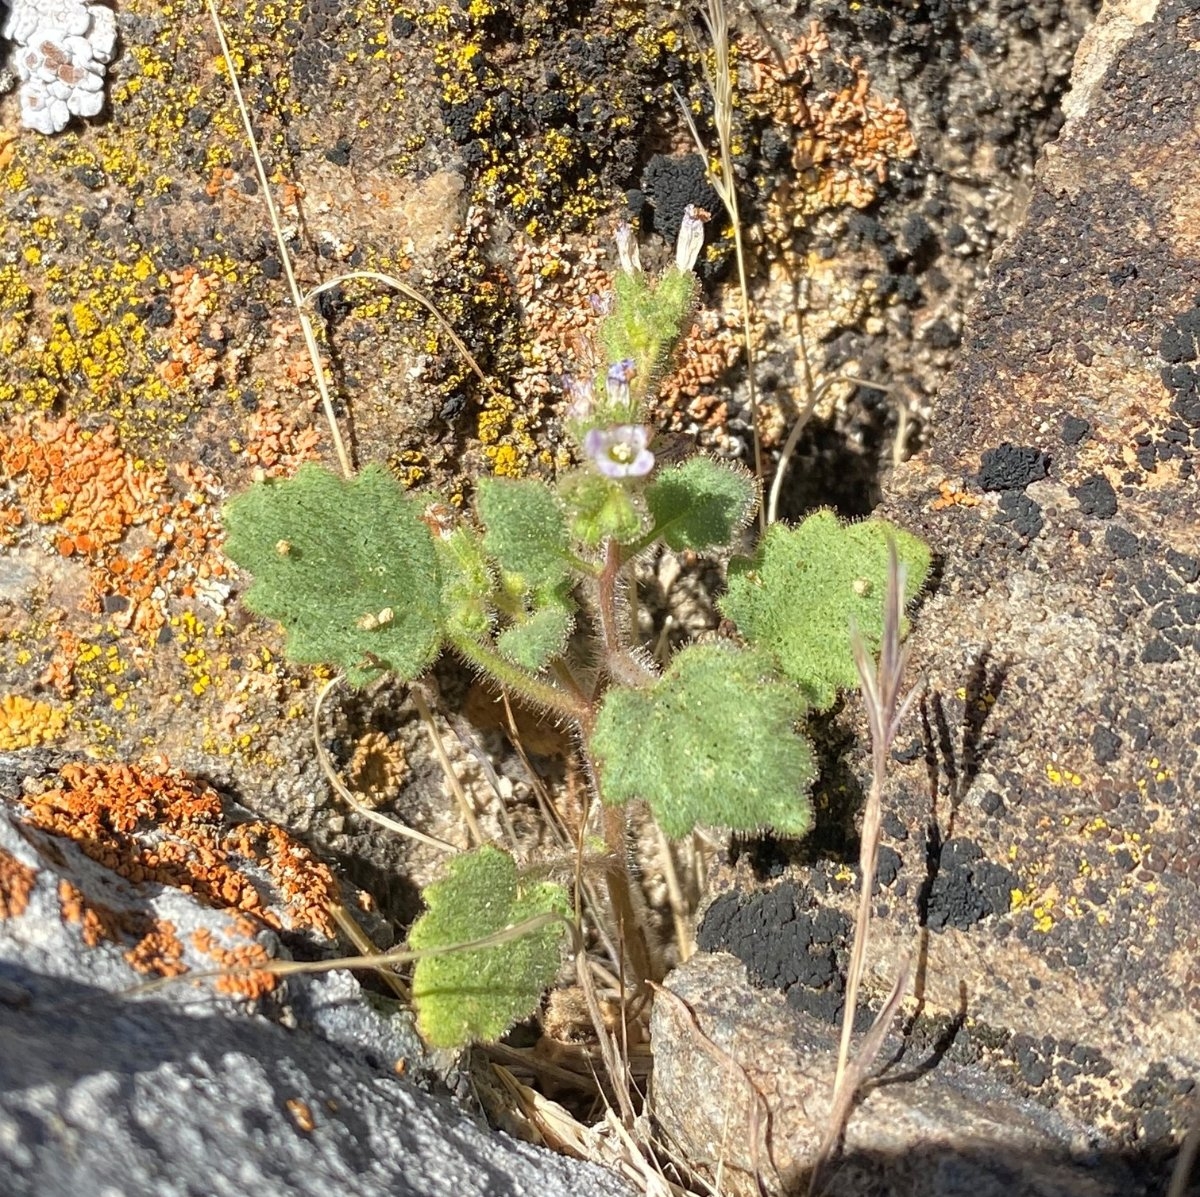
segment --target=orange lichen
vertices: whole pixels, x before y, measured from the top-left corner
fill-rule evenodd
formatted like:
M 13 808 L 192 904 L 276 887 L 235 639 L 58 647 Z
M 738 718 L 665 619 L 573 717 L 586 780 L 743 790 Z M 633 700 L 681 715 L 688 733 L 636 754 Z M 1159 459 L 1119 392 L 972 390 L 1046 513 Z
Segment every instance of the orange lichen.
M 226 971 L 215 982 L 216 991 L 232 996 L 255 1000 L 261 999 L 276 988 L 278 979 L 274 974 L 259 967 L 269 962 L 271 957 L 262 945 L 252 942 L 229 949 L 220 946 L 208 928 L 201 928 L 191 935 L 192 944 L 198 951 L 211 958 L 218 967 Z M 258 928 L 244 920 L 238 920 L 233 929 L 250 939 Z
M 123 933 L 130 933 L 136 929 L 138 934 L 143 934 L 145 919 L 128 913 L 120 913 L 102 904 L 89 900 L 86 895 L 65 879 L 59 881 L 58 890 L 61 917 L 64 921 L 80 925 L 84 942 L 92 948 L 103 942 L 119 942 Z
M 154 922 L 135 946 L 124 952 L 125 960 L 138 972 L 166 977 L 177 976 L 187 972 L 189 967 L 183 962 L 183 945 L 177 936 L 175 926 L 167 920 Z
M 276 401 L 263 399 L 249 418 L 247 433 L 247 442 L 242 450 L 249 463 L 262 469 L 270 476 L 291 476 L 302 463 L 317 459 L 321 436 L 319 431 L 308 417 L 285 413 Z
M 339 903 L 337 883 L 329 869 L 316 861 L 310 852 L 294 840 L 280 827 L 260 820 L 231 827 L 224 836 L 223 848 L 254 862 L 265 871 L 287 905 L 293 926 L 314 928 L 331 937 L 335 934 L 335 926 L 329 909 Z
M 0 699 L 0 750 L 9 751 L 33 746 L 51 741 L 61 735 L 66 721 L 66 713 L 50 704 L 15 694 L 9 694 Z
M 25 517 L 38 524 L 56 526 L 58 551 L 64 555 L 100 556 L 105 548 L 121 540 L 132 525 L 145 522 L 165 483 L 162 473 L 146 468 L 120 450 L 116 428 L 106 424 L 92 433 L 69 418 L 28 420 L 19 417 L 0 430 L 0 480 L 13 482 Z
M 677 354 L 674 370 L 663 382 L 660 394 L 660 407 L 663 417 L 672 429 L 694 431 L 703 429 L 715 431 L 724 429 L 727 417 L 727 405 L 718 384 L 741 358 L 743 351 L 740 318 L 735 312 L 702 309 L 683 338 Z
M 889 163 L 913 156 L 917 149 L 906 114 L 898 101 L 884 99 L 874 91 L 861 59 L 852 59 L 847 65 L 853 77 L 849 85 L 838 93 L 814 92 L 812 78 L 817 59 L 832 52 L 827 34 L 814 19 L 807 32 L 786 48 L 790 51 L 782 61 L 774 47 L 752 37 L 743 43 L 749 60 L 750 85 L 747 98 L 751 106 L 767 113 L 778 128 L 788 130 L 795 181 L 785 185 L 766 205 L 785 226 L 798 227 L 817 211 L 848 205 L 862 210 L 875 199 L 880 185 L 887 180 Z
M 271 928 L 312 929 L 329 936 L 335 933 L 328 908 L 337 902 L 337 885 L 330 871 L 278 827 L 259 822 L 229 827 L 225 820 L 222 800 L 214 790 L 175 771 L 153 771 L 129 765 L 71 763 L 62 768 L 55 786 L 24 799 L 31 824 L 75 841 L 89 857 L 134 882 L 169 885 L 191 894 L 206 905 L 250 913 Z M 269 906 L 249 873 L 259 869 L 278 894 L 279 906 Z
M 35 869 L 21 862 L 0 847 L 0 920 L 17 917 L 24 913 L 27 907 L 36 876 Z
M 961 483 L 943 479 L 938 485 L 939 497 L 931 502 L 931 510 L 938 511 L 954 506 L 963 506 L 970 507 L 978 505 L 980 500 L 978 496 L 966 491 Z
M 285 1107 L 299 1130 L 305 1133 L 311 1133 L 315 1128 L 315 1120 L 310 1106 L 299 1098 L 290 1098 L 285 1103 Z
M 10 547 L 16 544 L 18 537 L 18 530 L 24 521 L 23 513 L 18 505 L 0 503 L 0 547 Z
M 189 265 L 178 271 L 169 273 L 174 319 L 169 330 L 170 358 L 159 367 L 159 375 L 168 383 L 174 385 L 186 380 L 192 385 L 210 387 L 216 382 L 220 367 L 221 352 L 215 347 L 224 341 L 224 331 L 213 316 L 216 307 L 215 276 L 202 274 L 195 266 Z
M 224 560 L 214 550 L 221 533 L 217 513 L 220 485 L 214 472 L 191 462 L 175 467 L 181 485 L 173 487 L 167 474 L 147 467 L 121 449 L 114 426 L 106 424 L 92 433 L 70 419 L 16 419 L 0 429 L 0 482 L 9 481 L 15 489 L 20 519 L 54 530 L 47 549 L 65 557 L 84 556 L 90 569 L 83 607 L 96 613 L 106 608 L 105 598 L 126 598 L 124 609 L 110 612 L 115 626 L 152 634 L 163 625 L 168 598 L 194 598 L 229 572 Z M 121 552 L 123 541 L 134 527 L 144 527 L 152 540 L 127 553 Z M 69 683 L 69 663 L 59 662 L 50 681 L 64 694 Z

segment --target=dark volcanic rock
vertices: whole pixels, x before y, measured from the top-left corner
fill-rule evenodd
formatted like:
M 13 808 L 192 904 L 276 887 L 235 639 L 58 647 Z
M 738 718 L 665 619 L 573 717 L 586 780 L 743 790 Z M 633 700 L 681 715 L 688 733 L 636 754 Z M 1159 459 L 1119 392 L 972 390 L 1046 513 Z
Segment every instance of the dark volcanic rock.
M 1192 1079 L 1200 1070 L 1200 815 L 1191 797 L 1200 785 L 1195 703 L 1200 605 L 1200 511 L 1193 466 L 1200 444 L 1200 375 L 1195 371 L 1200 239 L 1194 200 L 1200 185 L 1200 10 L 1185 0 L 1114 4 L 1083 42 L 1061 136 L 1045 152 L 1024 222 L 997 257 L 970 321 L 956 374 L 934 403 L 929 450 L 897 471 L 882 513 L 929 540 L 940 569 L 915 618 L 912 667 L 927 680 L 912 728 L 922 734 L 923 751 L 893 758 L 888 820 L 932 845 L 923 855 L 908 848 L 871 931 L 867 988 L 877 1004 L 902 956 L 919 942 L 921 1016 L 910 1027 L 914 1042 L 941 1045 L 933 1057 L 1002 1079 L 1008 1089 L 1102 1132 L 1105 1158 L 1132 1160 L 1136 1180 L 1114 1192 L 1160 1191 L 1191 1112 Z M 846 1166 L 861 1182 L 855 1193 L 938 1192 L 934 1179 L 956 1169 L 966 1191 L 1088 1192 L 1083 1179 L 1052 1180 L 1061 1155 L 1050 1132 L 1031 1131 L 1024 1148 L 994 1148 L 975 1172 L 930 1150 L 914 1181 L 890 1179 L 921 1147 L 862 1162 L 898 1126 L 890 1112 L 869 1116 L 877 1088 L 851 1124 Z M 789 1045 L 803 1041 L 812 1077 L 831 1077 L 836 1053 L 812 1018 L 776 1023 L 779 1040 L 748 1026 L 771 995 L 714 996 L 686 975 L 679 988 L 695 1002 L 703 1031 L 757 1077 Z M 785 1151 L 800 1174 L 813 1132 L 789 1121 L 820 1086 L 797 1093 L 779 1066 L 765 1085 L 773 1152 Z M 787 879 L 848 914 L 855 903 L 846 868 L 825 855 L 837 839 L 827 831 Z M 674 1063 L 655 1075 L 660 1108 L 719 1085 Z M 826 821 L 844 816 L 848 851 L 860 806 L 828 789 Z M 922 1102 L 921 1085 L 947 1083 L 937 1063 L 920 1085 L 888 1088 Z M 945 482 L 969 491 L 975 503 L 938 502 Z M 665 1013 L 657 1024 L 656 1054 L 673 1051 Z M 753 886 L 747 863 L 718 883 Z M 720 1142 L 745 1150 L 751 1134 L 731 1129 Z M 864 750 L 857 779 L 863 793 L 869 768 Z
M 965 980 L 972 1020 L 1006 1032 L 1020 1030 L 1042 1045 L 1046 1066 L 1018 1062 L 1013 1079 L 1063 1110 L 1108 1124 L 1130 1143 L 1152 1133 L 1167 1143 L 1187 1122 L 1183 1093 L 1200 1064 L 1199 865 L 1197 815 L 1185 799 L 1200 783 L 1194 713 L 1197 640 L 1188 616 L 1200 608 L 1195 569 L 1200 524 L 1191 439 L 1174 433 L 1192 420 L 1196 382 L 1189 363 L 1200 262 L 1200 227 L 1191 216 L 1199 173 L 1200 133 L 1193 118 L 1200 99 L 1200 17 L 1193 3 L 1115 6 L 1084 41 L 1062 135 L 1046 152 L 1025 224 L 998 256 L 967 332 L 960 368 L 937 401 L 930 450 L 898 473 L 886 513 L 928 539 L 943 562 L 943 573 L 915 623 L 914 663 L 930 680 L 926 710 L 942 706 L 926 749 L 937 770 L 932 797 L 928 759 L 896 767 L 898 815 L 912 827 L 934 818 L 1012 873 L 1010 907 L 970 928 L 929 937 L 925 1000 L 952 1011 Z M 1020 546 L 991 535 L 996 500 L 933 510 L 939 481 L 977 476 L 982 446 L 1046 444 L 1045 430 L 1060 430 L 1049 476 L 1027 486 L 1045 521 L 1036 539 Z M 872 935 L 881 955 L 910 942 L 910 924 L 899 907 Z M 1103 1096 L 1088 1062 L 1077 1073 L 1057 1066 L 1082 1048 L 1107 1060 Z M 982 802 L 989 791 L 1002 799 L 1003 816 L 988 816 Z M 1146 1079 L 1156 1066 L 1170 1079 L 1156 1086 Z M 1087 363 L 1073 349 L 1081 340 L 1093 349 Z

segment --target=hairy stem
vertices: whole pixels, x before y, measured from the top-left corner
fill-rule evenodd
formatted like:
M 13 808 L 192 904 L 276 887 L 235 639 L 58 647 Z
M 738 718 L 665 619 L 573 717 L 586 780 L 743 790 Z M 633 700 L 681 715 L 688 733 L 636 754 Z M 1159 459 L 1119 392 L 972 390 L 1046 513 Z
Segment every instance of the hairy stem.
M 611 537 L 607 543 L 605 561 L 598 580 L 598 610 L 605 653 L 605 663 L 611 678 L 616 683 L 635 687 L 644 685 L 652 676 L 645 666 L 631 653 L 624 641 L 617 612 L 617 589 L 623 563 L 621 546 Z
M 450 644 L 463 659 L 526 700 L 583 726 L 590 724 L 592 712 L 582 697 L 567 691 L 552 683 L 541 680 L 506 659 L 490 645 L 461 633 L 450 635 Z
M 661 970 L 655 968 L 649 941 L 649 935 L 644 909 L 645 903 L 639 899 L 628 865 L 629 852 L 626 840 L 626 814 L 624 808 L 605 807 L 603 811 L 603 826 L 605 843 L 611 863 L 606 867 L 605 874 L 609 896 L 617 926 L 619 942 L 627 949 L 629 964 L 639 985 L 645 980 L 661 980 Z

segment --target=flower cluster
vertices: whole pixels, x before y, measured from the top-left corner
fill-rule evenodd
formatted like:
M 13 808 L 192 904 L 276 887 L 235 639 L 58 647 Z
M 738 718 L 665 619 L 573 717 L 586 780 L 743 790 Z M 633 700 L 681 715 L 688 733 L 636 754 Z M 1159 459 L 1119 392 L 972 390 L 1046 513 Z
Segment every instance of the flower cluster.
M 655 285 L 643 274 L 636 237 L 629 223 L 620 223 L 615 236 L 619 268 L 611 303 L 599 304 L 606 317 L 599 336 L 610 362 L 604 375 L 593 380 L 566 375 L 563 380 L 567 425 L 591 465 L 603 476 L 612 479 L 643 478 L 652 471 L 656 459 L 648 447 L 651 432 L 641 421 L 651 396 L 648 390 L 681 334 L 690 312 L 696 286 L 693 271 L 704 241 L 704 223 L 707 215 L 689 204 L 681 224 L 674 264 Z M 602 381 L 604 394 L 602 399 L 596 394 Z

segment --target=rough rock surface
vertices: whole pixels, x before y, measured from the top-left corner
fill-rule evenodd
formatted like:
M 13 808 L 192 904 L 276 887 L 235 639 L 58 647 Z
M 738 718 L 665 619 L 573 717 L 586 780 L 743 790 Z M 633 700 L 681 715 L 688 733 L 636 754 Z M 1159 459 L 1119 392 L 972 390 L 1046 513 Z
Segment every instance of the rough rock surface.
M 836 1057 L 838 1028 L 811 1019 L 800 1022 L 778 992 L 748 991 L 745 969 L 730 956 L 700 953 L 670 976 L 668 997 L 657 1001 L 652 1020 L 655 1060 L 652 1100 L 655 1116 L 671 1138 L 687 1143 L 691 1162 L 712 1172 L 721 1163 L 724 1193 L 758 1195 L 760 1178 L 771 1194 L 799 1192 L 825 1128 L 829 1097 L 829 1059 Z M 841 1156 L 823 1191 L 833 1197 L 964 1197 L 1001 1192 L 1008 1197 L 1132 1197 L 1144 1191 L 1133 1169 L 1115 1154 L 1107 1154 L 1093 1132 L 1044 1108 L 977 1070 L 944 1063 L 927 1070 L 907 1059 L 889 1070 L 858 1106 L 848 1126 Z M 895 1061 L 904 1051 L 897 1036 L 886 1043 L 880 1059 Z
M 1200 615 L 1200 526 L 1194 464 L 1200 441 L 1197 328 L 1200 228 L 1194 214 L 1200 144 L 1200 14 L 1191 2 L 1113 4 L 1086 40 L 1065 127 L 1043 158 L 1023 225 L 997 256 L 967 327 L 962 360 L 934 406 L 929 449 L 896 473 L 883 513 L 930 540 L 939 564 L 915 622 L 912 680 L 925 675 L 921 704 L 893 753 L 868 983 L 878 1001 L 904 952 L 917 950 L 919 1013 L 906 1058 L 942 1057 L 971 1067 L 1094 1131 L 1134 1163 L 1139 1184 L 1159 1185 L 1190 1114 L 1200 1056 L 1199 863 L 1194 793 L 1199 779 L 1194 701 Z M 852 700 L 832 737 L 858 762 L 852 770 L 829 770 L 817 789 L 818 831 L 807 845 L 756 845 L 719 879 L 709 945 L 737 952 L 760 984 L 783 987 L 798 1019 L 838 1017 L 858 854 L 853 829 L 866 787 L 866 753 L 854 754 Z M 755 1043 L 748 1059 L 768 1062 L 790 1032 Z M 764 878 L 789 872 L 786 884 L 758 892 Z M 832 1075 L 830 1053 L 812 1071 Z
M 311 749 L 312 673 L 281 662 L 274 632 L 246 619 L 220 548 L 219 505 L 260 470 L 279 475 L 330 451 L 250 156 L 203 7 L 169 0 L 124 0 L 105 114 L 52 138 L 16 136 L 18 96 L 0 97 L 8 127 L 0 131 L 0 609 L 0 750 L 28 754 L 43 746 L 128 760 L 152 747 L 304 836 L 401 926 L 415 911 L 412 882 L 428 864 L 335 807 Z M 424 310 L 361 283 L 322 296 L 316 306 L 342 418 L 363 461 L 384 459 L 405 482 L 465 498 L 479 472 L 551 469 L 561 458 L 555 379 L 611 261 L 609 224 L 659 153 L 675 160 L 693 149 L 669 93 L 674 84 L 703 112 L 702 75 L 672 8 L 593 0 L 576 6 L 398 5 L 384 1 L 222 4 L 302 287 L 355 267 L 398 273 L 438 302 L 496 382 L 480 388 Z M 762 388 L 780 433 L 802 396 L 793 319 L 802 303 L 817 374 L 845 368 L 874 376 L 893 363 L 917 415 L 959 345 L 961 310 L 995 245 L 1021 212 L 1036 150 L 1052 132 L 1071 49 L 1096 7 L 1091 0 L 931 0 L 902 5 L 821 0 L 810 7 L 818 27 L 778 8 L 751 51 L 752 20 L 738 28 L 742 96 L 757 75 L 763 94 L 739 109 L 742 184 L 768 236 L 755 244 L 765 317 Z M 380 778 L 377 800 L 431 831 L 459 836 L 422 723 L 397 687 L 383 687 L 328 712 L 329 750 L 340 769 Z M 859 511 L 871 501 L 877 453 L 895 434 L 894 410 L 875 388 L 844 394 L 803 444 L 788 510 L 816 499 Z M 665 416 L 731 454 L 746 446 L 745 405 L 728 388 L 738 358 L 736 306 L 715 286 Z M 481 732 L 497 788 L 454 735 L 462 679 L 445 676 L 441 729 L 456 768 L 481 806 L 508 797 L 517 834 L 532 840 L 541 824 L 525 767 L 492 729 Z M 254 1141 L 253 1117 L 218 1166 Z M 396 1081 L 370 1073 L 388 1103 Z M 275 1043 L 308 1044 L 252 1024 Z
M 168 886 L 133 883 L 90 860 L 85 846 L 41 831 L 0 803 L 0 1162 L 3 1191 L 13 1197 L 67 1197 L 74 1194 L 328 1194 L 507 1197 L 562 1192 L 618 1197 L 631 1191 L 610 1173 L 499 1135 L 436 1092 L 433 1069 L 406 1013 L 371 1001 L 347 972 L 294 977 L 278 988 L 184 982 L 139 995 L 148 980 L 215 965 L 213 944 L 247 943 L 244 917 Z M 254 962 L 279 955 L 280 941 L 260 923 Z M 264 888 L 264 911 L 277 909 L 282 897 Z

